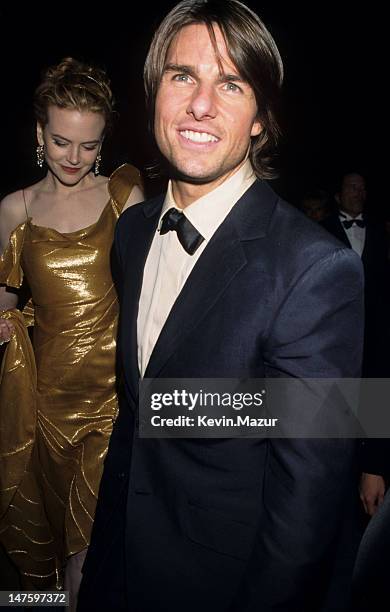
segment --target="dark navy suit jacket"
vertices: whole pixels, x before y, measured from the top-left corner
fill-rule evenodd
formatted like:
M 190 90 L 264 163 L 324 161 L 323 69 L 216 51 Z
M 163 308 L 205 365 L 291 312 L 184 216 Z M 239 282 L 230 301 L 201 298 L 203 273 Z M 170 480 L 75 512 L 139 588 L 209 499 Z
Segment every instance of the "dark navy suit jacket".
M 365 281 L 365 336 L 364 340 L 363 377 L 386 378 L 390 376 L 390 368 L 388 356 L 390 337 L 389 328 L 390 290 L 389 292 L 390 282 L 389 267 L 387 255 L 387 240 L 384 228 L 377 222 L 365 216 L 366 226 L 365 244 L 361 257 L 364 269 Z M 321 225 L 351 249 L 352 248 L 347 235 L 336 212 L 324 220 Z
M 390 281 L 389 266 L 387 256 L 387 241 L 384 227 L 366 216 L 366 231 L 365 242 L 362 257 L 365 279 L 365 326 L 362 377 L 367 378 L 390 378 L 390 361 L 388 356 L 390 344 L 390 327 L 389 323 L 390 301 Z M 361 470 L 368 473 L 383 475 L 388 481 L 390 477 L 390 439 L 363 439 L 360 451 Z M 334 213 L 322 222 L 325 228 L 351 248 L 351 245 L 337 213 Z
M 346 503 L 350 508 L 352 475 L 355 448 L 352 440 L 176 439 L 143 439 L 137 435 L 137 410 L 139 375 L 137 361 L 137 314 L 145 262 L 158 223 L 163 196 L 129 208 L 118 221 L 115 242 L 119 267 L 121 304 L 119 344 L 127 395 L 114 428 L 104 472 L 93 537 L 85 568 L 84 591 L 92 581 L 104 547 L 109 544 L 111 527 L 118 519 L 115 508 L 120 489 L 126 489 L 127 505 L 123 536 L 128 609 L 138 612 L 174 611 L 311 611 L 318 610 L 326 588 L 345 515 Z M 283 201 L 263 182 L 257 181 L 235 205 L 198 260 L 173 307 L 150 358 L 145 377 L 176 378 L 260 378 L 264 376 L 319 377 L 354 377 L 360 374 L 362 343 L 362 271 L 359 257 Z

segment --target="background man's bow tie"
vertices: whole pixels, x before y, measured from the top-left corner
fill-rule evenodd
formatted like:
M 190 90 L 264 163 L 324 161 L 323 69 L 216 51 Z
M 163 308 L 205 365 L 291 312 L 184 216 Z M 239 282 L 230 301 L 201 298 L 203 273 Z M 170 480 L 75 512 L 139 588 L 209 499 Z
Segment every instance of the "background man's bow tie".
M 359 227 L 364 228 L 366 224 L 364 220 L 362 219 L 349 219 L 351 220 L 346 219 L 341 221 L 345 229 L 349 229 L 350 228 L 355 224 Z

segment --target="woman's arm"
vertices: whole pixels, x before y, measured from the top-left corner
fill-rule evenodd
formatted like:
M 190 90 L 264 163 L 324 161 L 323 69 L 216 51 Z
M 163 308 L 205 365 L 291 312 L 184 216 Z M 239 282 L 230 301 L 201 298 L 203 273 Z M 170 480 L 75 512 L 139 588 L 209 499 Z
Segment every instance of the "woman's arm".
M 22 192 L 18 191 L 5 197 L 0 204 L 0 254 L 2 254 L 8 245 L 10 236 L 13 230 L 21 223 L 25 220 L 25 216 Z M 5 286 L 0 286 L 0 311 L 8 310 L 16 307 L 18 300 L 17 295 L 13 292 L 8 290 Z M 12 324 L 7 320 L 0 317 L 0 343 L 9 341 L 13 328 Z

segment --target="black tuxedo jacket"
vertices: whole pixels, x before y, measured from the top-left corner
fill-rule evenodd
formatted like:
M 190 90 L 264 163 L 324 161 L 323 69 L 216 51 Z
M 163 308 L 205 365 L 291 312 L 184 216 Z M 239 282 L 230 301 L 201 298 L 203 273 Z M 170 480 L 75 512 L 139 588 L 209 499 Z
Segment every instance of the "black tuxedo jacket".
M 361 259 L 364 267 L 365 285 L 365 324 L 363 370 L 363 377 L 372 377 L 377 378 L 390 376 L 390 364 L 388 354 L 390 337 L 388 320 L 389 316 L 390 302 L 389 283 L 390 279 L 387 255 L 387 242 L 384 228 L 378 223 L 365 216 L 366 226 L 365 243 Z M 351 244 L 339 218 L 338 213 L 334 213 L 321 223 L 326 229 L 351 249 Z
M 115 506 L 121 487 L 126 488 L 127 506 L 123 539 L 125 546 L 125 571 L 129 609 L 137 612 L 182 611 L 317 611 L 331 573 L 334 554 L 350 497 L 355 446 L 352 440 L 176 439 L 143 439 L 137 435 L 137 410 L 139 375 L 137 361 L 137 314 L 145 262 L 158 223 L 163 196 L 129 208 L 118 221 L 115 242 L 118 261 L 121 305 L 119 345 L 125 380 L 126 399 L 115 424 L 106 461 L 93 537 L 85 569 L 85 582 L 91 581 L 116 521 Z M 145 377 L 178 378 L 245 378 L 269 376 L 316 377 L 354 377 L 360 374 L 362 339 L 362 274 L 360 258 L 279 198 L 264 182 L 258 181 L 238 201 L 202 253 L 172 309 L 151 356 Z
M 390 283 L 389 268 L 387 256 L 387 242 L 384 227 L 366 217 L 366 234 L 362 258 L 365 280 L 365 317 L 363 361 L 362 376 L 369 378 L 390 378 L 390 362 L 389 358 L 390 336 L 389 320 L 390 304 L 390 297 L 389 293 Z M 368 439 L 362 441 L 360 452 L 360 463 L 362 472 L 381 475 L 388 479 L 390 478 L 390 441 L 386 439 Z M 335 236 L 351 248 L 350 242 L 337 213 L 336 212 L 322 222 L 323 226 Z

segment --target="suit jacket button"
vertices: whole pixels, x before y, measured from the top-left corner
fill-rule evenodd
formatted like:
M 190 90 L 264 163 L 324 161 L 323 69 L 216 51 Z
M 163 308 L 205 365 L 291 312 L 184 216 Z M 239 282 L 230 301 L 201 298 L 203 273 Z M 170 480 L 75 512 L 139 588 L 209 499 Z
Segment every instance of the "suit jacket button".
M 144 487 L 135 487 L 134 491 L 135 495 L 145 496 L 151 495 L 151 491 L 149 490 Z

